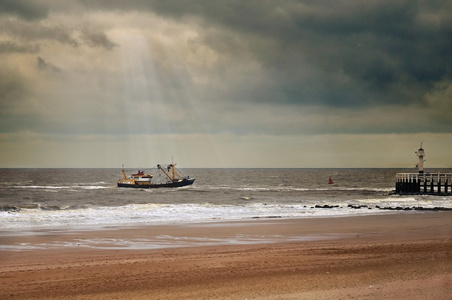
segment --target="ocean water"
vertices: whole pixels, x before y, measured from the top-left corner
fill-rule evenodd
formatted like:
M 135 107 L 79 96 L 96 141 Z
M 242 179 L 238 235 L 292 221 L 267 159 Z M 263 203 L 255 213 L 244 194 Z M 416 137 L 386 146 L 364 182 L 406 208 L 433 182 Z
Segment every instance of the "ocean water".
M 96 229 L 114 226 L 133 226 L 161 224 L 187 223 L 274 218 L 305 218 L 390 213 L 396 208 L 402 213 L 412 213 L 414 208 L 432 209 L 436 207 L 452 209 L 452 196 L 405 195 L 403 196 L 391 194 L 395 186 L 395 174 L 399 172 L 413 172 L 417 170 L 397 169 L 181 169 L 184 174 L 196 179 L 193 186 L 180 188 L 142 189 L 117 188 L 116 183 L 121 176 L 121 169 L 0 169 L 0 232 L 15 232 L 43 228 L 49 229 L 82 228 Z M 330 176 L 334 179 L 334 184 L 327 184 Z M 130 169 L 125 172 L 129 174 L 138 170 Z M 440 171 L 451 173 L 452 169 L 444 169 Z

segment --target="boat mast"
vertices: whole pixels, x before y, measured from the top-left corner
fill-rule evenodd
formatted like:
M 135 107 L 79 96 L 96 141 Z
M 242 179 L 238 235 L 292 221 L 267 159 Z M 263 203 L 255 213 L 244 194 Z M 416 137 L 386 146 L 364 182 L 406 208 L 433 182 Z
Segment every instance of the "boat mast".
M 175 164 L 172 163 L 170 166 L 171 170 L 171 175 L 173 182 L 175 179 Z
M 174 179 L 174 175 L 170 176 L 160 165 L 157 165 L 157 168 L 162 171 L 168 179 L 170 179 L 173 183 Z M 168 171 L 170 171 L 170 166 L 172 165 L 168 166 Z
M 172 163 L 170 164 L 171 172 L 172 181 L 176 180 L 175 179 L 175 166 L 174 161 L 172 156 Z
M 122 165 L 122 174 L 123 180 L 126 180 L 126 175 L 124 169 L 124 165 Z

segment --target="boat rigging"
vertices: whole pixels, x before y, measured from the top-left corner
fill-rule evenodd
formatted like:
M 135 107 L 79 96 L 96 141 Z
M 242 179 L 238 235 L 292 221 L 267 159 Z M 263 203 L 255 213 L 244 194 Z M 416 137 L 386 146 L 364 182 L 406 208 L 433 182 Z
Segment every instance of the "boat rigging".
M 155 169 L 155 174 L 146 174 L 145 171 L 138 170 L 138 172 L 127 177 L 125 173 L 124 169 L 122 169 L 122 179 L 118 179 L 117 185 L 118 187 L 137 188 L 159 188 L 163 187 L 170 188 L 180 187 L 192 185 L 196 179 L 183 175 L 180 170 L 177 169 L 175 163 L 172 163 L 163 168 L 159 163 Z

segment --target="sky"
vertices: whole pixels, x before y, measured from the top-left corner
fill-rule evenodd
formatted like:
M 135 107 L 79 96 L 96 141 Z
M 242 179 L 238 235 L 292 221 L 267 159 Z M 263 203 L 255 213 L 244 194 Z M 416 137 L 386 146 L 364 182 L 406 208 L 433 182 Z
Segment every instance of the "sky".
M 452 1 L 334 0 L 267 1 L 155 0 L 0 0 L 0 167 L 61 167 L 66 168 L 113 167 L 150 167 L 173 160 L 182 168 L 261 168 L 358 168 L 375 167 L 414 168 L 418 160 L 415 152 L 422 144 L 426 154 L 425 168 L 452 167 Z

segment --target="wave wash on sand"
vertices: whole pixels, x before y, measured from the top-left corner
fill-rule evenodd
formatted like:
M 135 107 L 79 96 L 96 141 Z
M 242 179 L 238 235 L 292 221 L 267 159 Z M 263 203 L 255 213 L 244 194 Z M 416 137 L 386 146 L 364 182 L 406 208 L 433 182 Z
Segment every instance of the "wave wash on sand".
M 260 219 L 236 222 L 202 223 L 115 228 L 99 231 L 43 231 L 38 235 L 2 236 L 0 242 L 2 246 L 27 245 L 33 250 L 3 249 L 0 275 L 2 287 L 0 294 L 1 299 L 189 299 L 393 299 L 447 299 L 452 297 L 452 212 L 405 212 L 389 214 L 346 217 L 295 219 Z

